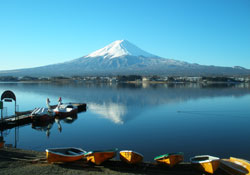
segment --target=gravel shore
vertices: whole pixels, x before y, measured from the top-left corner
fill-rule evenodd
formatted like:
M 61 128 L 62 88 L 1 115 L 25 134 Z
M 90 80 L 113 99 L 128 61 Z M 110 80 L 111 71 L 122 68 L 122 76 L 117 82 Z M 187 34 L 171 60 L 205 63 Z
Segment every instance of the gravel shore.
M 174 168 L 163 167 L 158 165 L 154 163 L 144 163 L 137 165 L 128 165 L 120 161 L 116 160 L 111 160 L 104 163 L 100 166 L 98 166 L 88 163 L 84 160 L 77 161 L 72 163 L 57 163 L 51 164 L 47 163 L 45 152 L 39 152 L 35 151 L 18 149 L 14 148 L 0 148 L 0 175 L 26 175 L 30 174 L 34 175 L 38 174 L 49 175 L 53 174 L 68 175 L 75 175 L 79 174 L 83 175 L 102 175 L 106 174 L 111 175 L 137 175 L 141 174 L 150 175 L 160 174 L 171 175 L 203 175 L 204 173 L 197 171 L 188 163 L 183 163 L 178 165 Z M 216 175 L 225 175 L 224 173 L 217 169 Z

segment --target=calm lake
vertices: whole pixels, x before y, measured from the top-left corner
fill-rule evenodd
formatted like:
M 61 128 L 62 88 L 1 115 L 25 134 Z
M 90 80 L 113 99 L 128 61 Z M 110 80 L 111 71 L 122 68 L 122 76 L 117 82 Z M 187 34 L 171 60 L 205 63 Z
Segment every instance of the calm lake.
M 133 84 L 96 84 L 92 83 L 88 84 L 84 83 L 61 84 L 17 83 L 0 83 L 0 93 L 9 90 L 13 91 L 16 95 L 19 111 L 31 110 L 37 107 L 46 107 L 46 97 L 50 98 L 51 104 L 57 104 L 58 97 L 62 97 L 63 102 L 72 102 L 87 103 L 87 111 L 78 114 L 77 118 L 68 118 L 60 121 L 50 123 L 48 126 L 36 126 L 28 125 L 4 131 L 3 134 L 6 144 L 16 145 L 17 148 L 30 149 L 43 151 L 47 148 L 54 147 L 80 147 L 87 151 L 114 148 L 121 150 L 126 149 L 131 149 L 144 155 L 146 161 L 153 161 L 154 157 L 165 153 L 174 152 L 184 152 L 185 160 L 189 160 L 190 156 L 205 154 L 226 158 L 233 156 L 250 160 L 250 88 L 249 84 L 235 84 L 231 85 L 223 84 L 212 85 L 190 84 L 141 84 L 137 85 Z M 14 103 L 4 103 L 5 108 L 4 115 L 10 115 L 14 114 Z

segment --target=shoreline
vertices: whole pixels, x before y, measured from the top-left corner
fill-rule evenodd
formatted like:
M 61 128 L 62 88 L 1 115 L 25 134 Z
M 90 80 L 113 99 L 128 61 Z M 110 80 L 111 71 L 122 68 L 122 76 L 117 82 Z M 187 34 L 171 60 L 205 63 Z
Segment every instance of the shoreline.
M 87 84 L 91 83 L 96 84 L 201 84 L 205 85 L 218 84 L 250 84 L 250 82 L 235 82 L 217 81 L 208 81 L 204 82 L 200 81 L 201 82 L 182 81 L 129 81 L 113 82 L 105 81 L 101 81 L 77 80 L 62 80 L 54 81 L 50 80 L 46 81 L 1 81 L 0 79 L 0 83 L 7 83 L 5 84 L 11 83 L 15 83 L 26 84 L 24 83 L 31 84 L 31 83 L 38 84 L 49 84 L 58 83 L 62 84 L 77 83 L 83 83 Z
M 1 175 L 8 174 L 16 174 L 21 175 L 34 174 L 32 175 L 39 174 L 75 174 L 98 175 L 96 174 L 125 175 L 143 174 L 150 175 L 160 174 L 171 175 L 202 175 L 205 173 L 197 171 L 193 168 L 189 162 L 184 162 L 180 164 L 173 168 L 169 168 L 165 166 L 161 166 L 151 162 L 146 162 L 136 165 L 130 165 L 125 163 L 118 160 L 111 160 L 103 163 L 102 165 L 98 166 L 87 162 L 83 159 L 75 162 L 69 163 L 53 163 L 51 164 L 47 162 L 45 152 L 42 152 L 30 150 L 26 150 L 14 148 L 0 148 L 0 171 Z M 215 175 L 227 175 L 219 169 L 216 171 Z

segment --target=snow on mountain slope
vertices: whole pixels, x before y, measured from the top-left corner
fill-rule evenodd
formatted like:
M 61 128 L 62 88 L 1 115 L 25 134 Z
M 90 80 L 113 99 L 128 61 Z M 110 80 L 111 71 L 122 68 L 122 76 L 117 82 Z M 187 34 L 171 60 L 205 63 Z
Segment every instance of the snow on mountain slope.
M 94 52 L 86 56 L 87 57 L 99 57 L 110 58 L 110 59 L 127 55 L 136 56 L 152 57 L 156 57 L 156 56 L 145 51 L 144 51 L 126 40 L 118 40 L 116 41 L 115 41 L 105 47 Z
M 140 68 L 145 67 L 143 68 L 163 65 L 167 65 L 165 64 L 172 65 L 181 66 L 189 65 L 189 63 L 184 62 L 176 60 L 162 58 L 144 51 L 133 44 L 126 40 L 117 40 L 108 45 L 103 48 L 96 51 L 88 55 L 65 63 L 68 64 L 77 66 L 82 65 L 82 68 L 86 70 L 97 70 L 104 69 L 102 70 L 112 69 L 129 68 L 133 69 Z

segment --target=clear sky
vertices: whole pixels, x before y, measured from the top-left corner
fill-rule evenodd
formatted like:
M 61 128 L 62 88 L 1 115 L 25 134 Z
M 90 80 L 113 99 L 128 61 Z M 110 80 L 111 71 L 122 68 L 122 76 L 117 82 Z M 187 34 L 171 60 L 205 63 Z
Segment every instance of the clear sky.
M 0 0 L 0 70 L 34 67 L 56 63 L 63 62 L 84 56 L 111 43 L 116 40 L 125 39 L 136 45 L 142 49 L 153 54 L 166 58 L 170 58 L 188 62 L 207 65 L 226 66 L 242 66 L 250 69 L 250 0 Z

